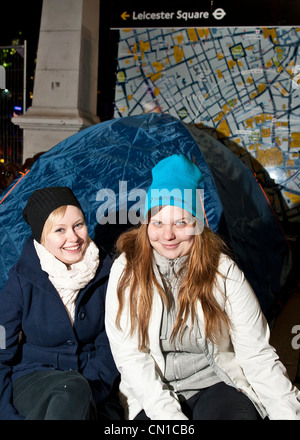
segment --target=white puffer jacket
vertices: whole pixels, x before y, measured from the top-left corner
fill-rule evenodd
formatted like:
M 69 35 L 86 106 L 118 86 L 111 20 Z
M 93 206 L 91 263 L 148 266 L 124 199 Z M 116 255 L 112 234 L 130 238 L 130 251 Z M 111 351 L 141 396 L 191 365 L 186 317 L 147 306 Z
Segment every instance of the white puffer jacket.
M 226 278 L 218 277 L 218 282 L 224 296 L 215 288 L 215 296 L 227 313 L 232 323 L 231 331 L 224 330 L 223 337 L 218 346 L 207 341 L 202 348 L 215 371 L 224 382 L 235 387 L 243 392 L 252 400 L 262 417 L 268 416 L 270 420 L 289 419 L 300 420 L 300 391 L 291 384 L 286 374 L 286 369 L 280 361 L 273 347 L 269 345 L 269 329 L 256 297 L 244 276 L 235 263 L 227 255 L 220 258 L 219 271 Z M 154 292 L 153 305 L 149 328 L 150 346 L 148 352 L 139 352 L 138 347 L 137 335 L 130 336 L 130 329 L 128 299 L 128 290 L 124 309 L 121 318 L 121 331 L 116 328 L 115 321 L 118 309 L 117 285 L 126 263 L 125 255 L 121 255 L 114 263 L 111 270 L 106 299 L 106 328 L 115 362 L 121 374 L 120 391 L 123 405 L 127 411 L 126 417 L 131 420 L 143 409 L 151 420 L 187 420 L 186 416 L 182 413 L 176 394 L 169 390 L 162 380 L 164 372 L 164 358 L 160 346 L 160 327 L 163 309 L 162 302 L 158 292 Z M 198 311 L 198 320 L 201 333 L 204 334 L 204 322 L 202 309 L 199 302 Z

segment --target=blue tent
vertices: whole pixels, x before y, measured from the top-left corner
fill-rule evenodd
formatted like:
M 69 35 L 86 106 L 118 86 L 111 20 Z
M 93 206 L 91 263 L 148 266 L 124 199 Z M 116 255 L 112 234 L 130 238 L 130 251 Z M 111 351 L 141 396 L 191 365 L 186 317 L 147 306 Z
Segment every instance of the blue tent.
M 1 229 L 0 242 L 0 289 L 7 279 L 9 269 L 18 259 L 25 241 L 30 234 L 30 229 L 22 217 L 22 211 L 30 195 L 35 189 L 48 186 L 68 186 L 72 188 L 87 215 L 87 222 L 90 234 L 105 253 L 112 251 L 114 242 L 120 231 L 127 227 L 124 220 L 133 203 L 137 203 L 139 189 L 147 190 L 151 182 L 151 169 L 162 159 L 172 154 L 183 154 L 196 162 L 204 175 L 203 184 L 204 203 L 207 225 L 215 231 L 223 234 L 227 239 L 235 255 L 236 261 L 245 273 L 255 292 L 265 313 L 271 309 L 283 284 L 282 280 L 289 252 L 287 244 L 276 219 L 265 197 L 250 170 L 228 149 L 215 139 L 204 132 L 188 126 L 170 115 L 154 113 L 106 121 L 88 128 L 66 139 L 41 156 L 34 164 L 29 172 L 11 185 L 1 197 L 0 212 L 0 225 Z M 116 224 L 110 221 L 104 224 L 108 215 L 114 215 L 113 208 L 116 213 Z M 110 198 L 110 194 L 117 194 L 116 199 Z M 102 209 L 106 205 L 106 212 Z

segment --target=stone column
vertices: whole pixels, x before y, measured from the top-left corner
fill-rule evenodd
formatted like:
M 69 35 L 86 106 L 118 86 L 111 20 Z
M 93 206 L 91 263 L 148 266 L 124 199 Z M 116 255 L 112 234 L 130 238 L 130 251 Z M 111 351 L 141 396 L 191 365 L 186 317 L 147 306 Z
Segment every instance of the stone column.
M 48 150 L 64 139 L 91 125 L 98 123 L 99 119 L 96 114 L 97 108 L 98 53 L 99 35 L 99 0 L 43 0 L 43 4 L 40 29 L 32 105 L 24 115 L 12 118 L 13 123 L 20 126 L 24 130 L 23 153 L 23 161 L 39 152 Z

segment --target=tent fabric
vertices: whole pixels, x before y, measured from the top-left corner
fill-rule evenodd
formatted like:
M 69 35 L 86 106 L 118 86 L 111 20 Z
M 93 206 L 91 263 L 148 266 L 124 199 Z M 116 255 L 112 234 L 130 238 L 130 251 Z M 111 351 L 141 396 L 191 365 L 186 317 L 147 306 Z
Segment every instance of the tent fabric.
M 238 262 L 254 289 L 264 311 L 270 308 L 281 286 L 280 276 L 288 253 L 286 243 L 269 205 L 252 174 L 238 158 L 218 141 L 207 134 L 198 132 L 196 128 L 187 126 L 171 115 L 153 113 L 105 121 L 86 129 L 66 139 L 41 156 L 34 164 L 29 172 L 11 185 L 1 197 L 0 212 L 0 290 L 8 277 L 8 270 L 18 259 L 24 244 L 31 230 L 22 218 L 22 211 L 30 195 L 35 189 L 50 186 L 67 186 L 71 187 L 86 213 L 86 219 L 90 235 L 102 249 L 104 253 L 112 251 L 114 242 L 120 231 L 129 226 L 124 223 L 131 205 L 139 200 L 139 189 L 147 190 L 151 182 L 151 169 L 163 158 L 173 154 L 183 154 L 196 162 L 204 176 L 201 184 L 203 191 L 205 212 L 208 226 L 216 232 L 226 230 Z M 113 210 L 122 216 L 116 216 L 117 224 L 108 223 L 104 224 L 107 213 L 114 214 Z M 104 203 L 107 208 L 102 217 Z

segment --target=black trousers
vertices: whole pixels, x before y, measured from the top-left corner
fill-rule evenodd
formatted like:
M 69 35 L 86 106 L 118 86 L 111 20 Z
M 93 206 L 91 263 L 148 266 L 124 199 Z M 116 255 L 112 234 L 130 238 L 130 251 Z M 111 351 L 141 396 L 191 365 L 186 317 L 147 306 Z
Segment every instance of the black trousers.
M 102 420 L 121 419 L 120 414 L 121 408 L 117 400 L 117 396 L 112 396 L 101 407 L 96 407 L 88 381 L 77 371 L 42 370 L 24 375 L 13 382 L 13 403 L 19 413 L 28 420 Z
M 262 420 L 249 398 L 241 392 L 232 387 L 227 385 L 223 381 L 210 387 L 201 390 L 189 399 L 181 403 L 183 413 L 191 420 Z M 149 420 L 144 411 L 142 411 L 136 416 L 135 420 Z

